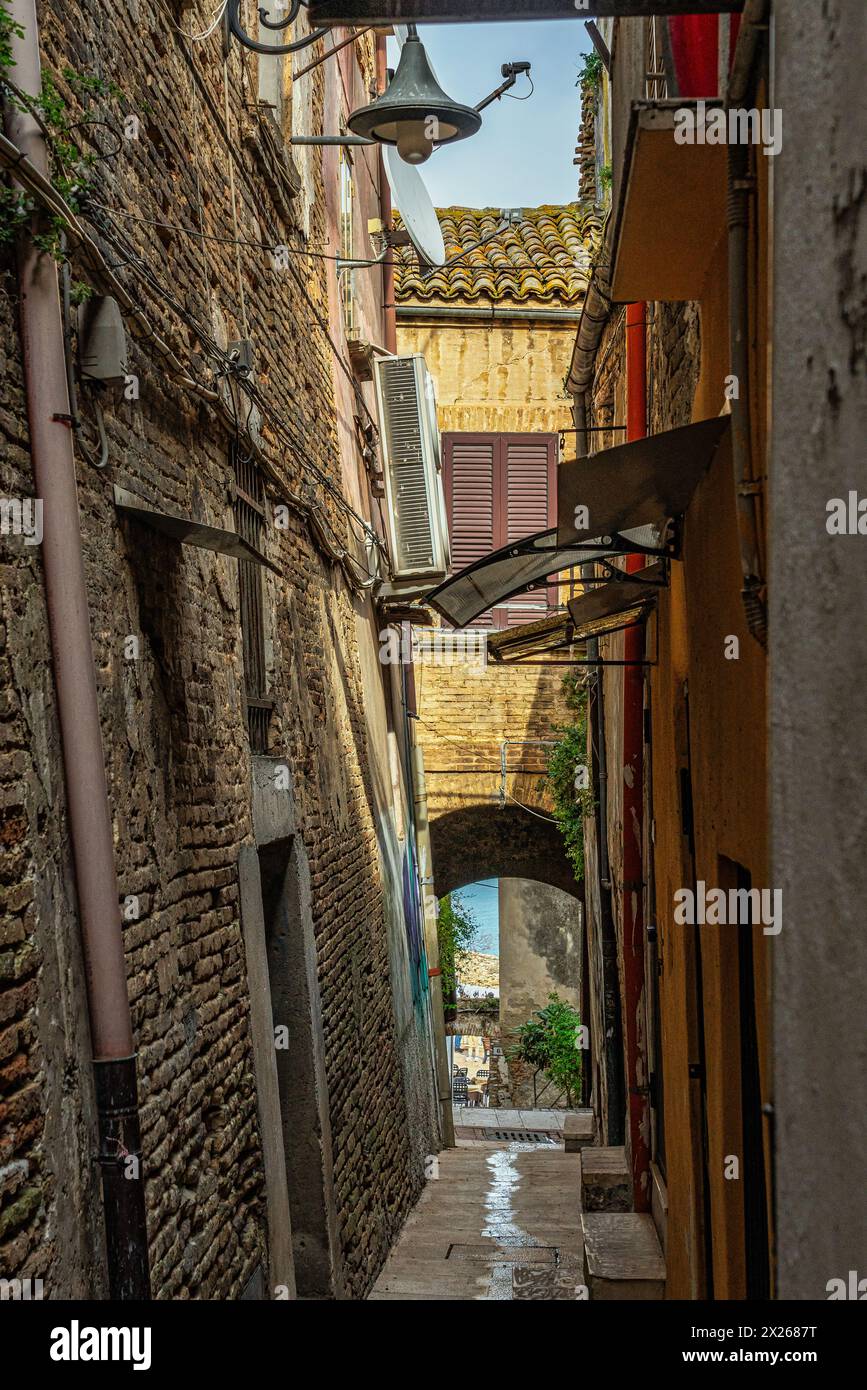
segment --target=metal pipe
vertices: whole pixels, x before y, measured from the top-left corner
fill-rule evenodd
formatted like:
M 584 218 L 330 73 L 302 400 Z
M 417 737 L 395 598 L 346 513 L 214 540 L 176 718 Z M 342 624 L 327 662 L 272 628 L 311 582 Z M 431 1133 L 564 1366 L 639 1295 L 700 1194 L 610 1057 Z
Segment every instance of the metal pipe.
M 393 254 L 382 262 L 382 303 L 385 344 L 391 354 L 397 354 L 397 334 L 395 302 L 395 275 Z M 391 190 L 386 177 L 382 147 L 380 147 L 377 160 L 379 187 L 380 217 L 384 228 L 391 226 L 392 216 Z M 384 36 L 378 34 L 376 44 L 376 60 L 378 83 L 378 90 L 384 91 L 387 81 L 386 66 L 387 62 L 386 41 Z
M 341 146 L 374 145 L 378 142 L 364 137 L 353 135 L 294 135 L 289 138 L 289 143 L 293 145 L 312 146 Z
M 749 247 L 750 201 L 755 185 L 749 173 L 750 147 L 732 142 L 728 148 L 728 192 L 727 207 L 729 290 L 730 369 L 738 390 L 731 400 L 732 432 L 732 458 L 743 585 L 742 598 L 750 632 L 762 646 L 767 646 L 767 611 L 766 582 L 762 573 L 757 502 L 761 487 L 752 477 L 748 259 Z M 740 106 L 752 91 L 754 70 L 768 8 L 768 0 L 748 0 L 739 34 L 735 61 L 727 99 L 727 108 Z
M 451 1073 L 446 1043 L 442 978 L 440 966 L 436 900 L 435 895 L 423 749 L 416 744 L 412 744 L 416 817 L 416 837 L 419 853 L 420 880 L 426 947 L 429 965 L 430 1001 L 430 1025 L 440 1112 L 443 1148 L 455 1147 L 452 1101 Z
M 52 260 L 23 235 L 18 248 L 21 341 L 34 480 L 44 508 L 43 570 L 64 766 L 68 821 L 74 861 L 95 1078 L 110 1294 L 113 1299 L 150 1298 L 143 1176 L 141 1162 L 135 1062 L 110 813 L 104 765 L 83 560 L 57 270 Z M 42 88 L 36 0 L 11 0 L 8 11 L 21 30 L 10 37 L 18 85 L 36 99 Z M 31 114 L 9 105 L 4 113 L 7 134 L 43 175 L 49 175 L 48 155 L 42 132 Z
M 623 734 L 622 889 L 623 1012 L 633 1201 L 635 1211 L 649 1211 L 651 1194 L 649 1134 L 650 1130 L 645 985 L 644 882 L 644 673 L 638 665 L 628 665 L 623 675 Z M 627 441 L 634 441 L 647 436 L 646 304 L 639 301 L 626 309 Z M 628 662 L 639 662 L 645 655 L 645 624 L 635 624 L 624 631 L 624 659 Z M 627 574 L 643 567 L 642 557 L 630 554 L 625 561 Z
M 597 663 L 591 679 L 588 722 L 592 737 L 595 730 L 597 799 L 594 815 L 598 860 L 600 916 L 599 944 L 601 991 L 600 1007 L 603 1037 L 601 1064 L 604 1074 L 607 1106 L 605 1140 L 607 1144 L 617 1146 L 623 1144 L 625 1125 L 625 1103 L 622 1018 L 620 998 L 617 935 L 611 904 L 611 889 L 608 847 L 608 785 L 603 670 Z M 575 399 L 576 456 L 589 457 L 590 434 L 586 427 L 588 383 L 579 389 Z M 594 637 L 587 642 L 587 665 L 599 661 L 599 640 Z M 588 915 L 585 911 L 584 920 L 585 937 L 588 931 Z M 594 1096 L 594 1110 L 601 1099 Z M 588 938 L 588 970 L 591 957 Z
M 575 395 L 589 391 L 594 377 L 596 356 L 603 331 L 612 311 L 608 282 L 608 261 L 607 233 L 599 259 L 591 274 L 580 316 L 576 338 L 565 386 L 568 393 Z

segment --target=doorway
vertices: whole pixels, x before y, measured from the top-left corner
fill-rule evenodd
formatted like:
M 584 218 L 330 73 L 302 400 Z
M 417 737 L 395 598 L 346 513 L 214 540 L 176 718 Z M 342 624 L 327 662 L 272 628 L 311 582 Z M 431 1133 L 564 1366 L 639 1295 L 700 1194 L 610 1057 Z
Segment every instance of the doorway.
M 296 835 L 258 847 L 266 957 L 273 1027 L 281 1124 L 290 1207 L 295 1274 L 298 1296 L 305 1298 L 334 1298 L 334 1209 L 331 1177 L 331 1144 L 325 1088 L 321 1023 L 316 956 L 309 911 L 304 910 L 308 894 L 303 857 Z

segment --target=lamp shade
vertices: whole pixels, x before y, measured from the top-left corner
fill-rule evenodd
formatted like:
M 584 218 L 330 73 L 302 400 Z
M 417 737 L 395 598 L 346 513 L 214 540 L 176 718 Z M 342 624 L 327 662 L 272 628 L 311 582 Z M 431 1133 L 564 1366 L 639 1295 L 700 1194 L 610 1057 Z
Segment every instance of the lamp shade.
M 455 102 L 441 89 L 432 72 L 424 46 L 416 35 L 410 35 L 404 42 L 397 70 L 386 91 L 370 104 L 353 112 L 347 122 L 350 132 L 387 144 L 396 145 L 401 156 L 410 163 L 420 163 L 428 157 L 435 146 L 468 137 L 480 129 L 481 117 L 475 109 Z

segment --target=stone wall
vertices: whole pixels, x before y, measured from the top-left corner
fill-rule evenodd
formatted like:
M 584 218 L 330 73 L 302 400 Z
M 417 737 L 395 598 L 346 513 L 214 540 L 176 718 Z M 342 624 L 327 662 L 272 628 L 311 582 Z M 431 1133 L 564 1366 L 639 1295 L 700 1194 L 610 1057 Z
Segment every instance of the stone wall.
M 201 384 L 214 384 L 208 342 L 253 338 L 257 381 L 273 412 L 260 425 L 267 488 L 265 549 L 280 573 L 265 572 L 266 645 L 271 715 L 267 752 L 291 767 L 299 834 L 307 855 L 318 969 L 342 1285 L 348 1296 L 364 1293 L 423 1180 L 421 1155 L 437 1142 L 432 1134 L 408 1136 L 405 1057 L 398 1058 L 382 849 L 394 828 L 386 747 L 372 743 L 369 708 L 389 705 L 390 691 L 364 689 L 361 649 L 376 642 L 370 603 L 353 592 L 332 552 L 355 545 L 346 519 L 310 466 L 338 486 L 347 468 L 365 476 L 354 457 L 341 459 L 335 422 L 333 358 L 324 329 L 334 288 L 322 166 L 305 153 L 301 179 L 255 105 L 257 59 L 234 46 L 228 61 L 228 130 L 219 37 L 191 48 L 168 25 L 163 5 L 106 6 L 88 1 L 40 8 L 43 60 L 78 116 L 65 66 L 115 82 L 122 95 L 88 102 L 118 128 L 134 113 L 140 134 L 87 173 L 95 191 L 91 229 L 123 280 Z M 165 377 L 151 348 L 131 338 L 129 370 L 138 379 L 139 399 L 104 398 L 111 461 L 104 473 L 77 462 L 83 543 L 138 1063 L 153 1288 L 162 1298 L 237 1298 L 267 1260 L 265 1203 L 238 887 L 238 848 L 252 840 L 250 750 L 245 726 L 237 562 L 119 520 L 111 497 L 114 482 L 165 509 L 231 529 L 231 435 L 214 410 Z M 2 536 L 3 703 L 0 1012 L 4 1203 L 0 1217 L 0 1274 L 43 1276 L 50 1298 L 104 1294 L 87 1025 L 39 549 Z M 18 334 L 14 261 L 4 251 L 0 300 L 2 490 L 9 497 L 32 495 Z M 341 83 L 334 62 L 307 78 L 304 118 L 322 126 L 326 82 Z M 351 99 L 365 96 L 373 64 L 370 40 L 345 54 Z M 303 494 L 318 505 L 327 541 L 317 540 L 294 499 Z M 279 271 L 259 243 L 289 245 L 289 269 Z M 238 236 L 248 244 L 234 248 L 229 162 L 233 151 Z M 183 25 L 196 30 L 203 15 L 172 6 Z M 200 225 L 215 239 L 205 242 L 171 228 Z M 399 881 L 388 893 L 392 915 L 403 912 Z M 288 505 L 286 526 L 273 525 L 277 504 Z M 87 268 L 73 260 L 73 277 L 88 280 Z
M 580 1012 L 581 1000 L 582 903 L 557 887 L 527 879 L 506 877 L 499 880 L 499 911 L 501 959 L 500 982 L 500 1018 L 505 1052 L 515 1045 L 517 1028 L 546 1006 L 552 993 Z M 511 1102 L 519 1109 L 537 1102 L 545 1106 L 567 1106 L 569 1098 L 540 1073 L 535 1079 L 535 1095 L 531 1068 L 506 1056 Z
M 580 308 L 576 305 L 574 321 L 555 322 L 516 320 L 412 322 L 410 304 L 400 303 L 399 352 L 422 352 L 435 380 L 440 428 L 444 431 L 547 433 L 571 427 L 571 400 L 564 390 Z M 520 313 L 530 312 L 532 305 L 521 303 Z M 458 306 L 449 304 L 449 311 L 457 311 Z M 542 314 L 551 306 L 539 306 Z
M 555 725 L 571 722 L 562 691 L 563 670 L 559 667 L 478 665 L 456 659 L 453 664 L 424 661 L 414 670 L 420 723 L 416 735 L 424 753 L 430 821 L 449 811 L 500 800 L 502 744 L 507 740 L 516 741 L 507 750 L 507 774 L 505 787 L 508 797 L 550 815 L 550 805 L 540 788 L 547 757 L 545 741 L 556 740 Z

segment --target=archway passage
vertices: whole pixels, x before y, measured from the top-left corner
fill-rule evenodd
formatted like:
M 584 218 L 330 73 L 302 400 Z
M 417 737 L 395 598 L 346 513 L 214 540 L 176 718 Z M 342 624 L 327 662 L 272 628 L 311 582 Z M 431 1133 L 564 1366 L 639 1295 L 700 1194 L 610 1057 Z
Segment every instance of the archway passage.
M 439 898 L 469 883 L 483 879 L 504 878 L 532 879 L 559 889 L 584 902 L 583 883 L 577 882 L 564 850 L 562 835 L 553 821 L 543 819 L 515 805 L 478 804 L 445 813 L 430 820 L 430 828 L 435 896 Z

